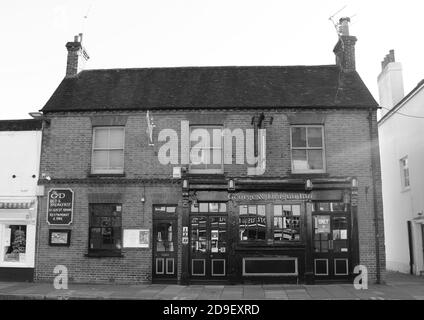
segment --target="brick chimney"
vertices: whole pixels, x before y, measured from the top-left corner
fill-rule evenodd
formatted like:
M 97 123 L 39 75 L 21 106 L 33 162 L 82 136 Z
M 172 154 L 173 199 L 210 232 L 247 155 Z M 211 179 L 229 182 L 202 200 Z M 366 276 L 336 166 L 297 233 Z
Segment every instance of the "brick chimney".
M 401 63 L 395 61 L 395 54 L 394 50 L 390 50 L 381 63 L 382 70 L 377 79 L 379 92 L 379 98 L 380 106 L 384 108 L 381 109 L 381 117 L 390 109 L 394 107 L 397 103 L 403 99 L 404 95 L 403 76 L 402 71 L 402 67 Z
M 66 45 L 68 52 L 67 60 L 66 77 L 71 77 L 75 76 L 84 68 L 85 62 L 89 59 L 89 55 L 85 49 L 82 45 L 82 35 L 81 33 L 75 36 L 73 42 L 68 42 Z
M 342 71 L 349 72 L 356 70 L 355 63 L 355 45 L 357 38 L 349 35 L 349 26 L 350 18 L 345 17 L 339 19 L 338 29 L 339 39 L 333 50 L 335 54 L 336 58 L 336 64 L 340 67 Z

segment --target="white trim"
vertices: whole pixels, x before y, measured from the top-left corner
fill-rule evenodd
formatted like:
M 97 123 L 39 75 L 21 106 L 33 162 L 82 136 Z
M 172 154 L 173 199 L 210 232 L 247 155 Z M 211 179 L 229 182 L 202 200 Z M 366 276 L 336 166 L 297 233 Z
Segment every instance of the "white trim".
M 92 130 L 92 144 L 91 161 L 90 165 L 92 174 L 120 174 L 124 173 L 125 163 L 125 126 L 95 126 Z M 110 129 L 114 129 L 118 128 L 122 128 L 123 132 L 122 143 L 123 143 L 122 148 L 95 148 L 95 131 L 99 129 L 108 129 L 108 138 L 110 144 Z M 122 168 L 115 169 L 117 168 L 95 168 L 93 164 L 95 151 L 119 151 L 122 150 L 123 161 L 122 164 Z M 110 166 L 109 156 L 108 152 L 108 163 Z
M 337 258 L 339 259 L 334 259 L 334 274 L 337 275 L 348 275 L 349 273 L 349 259 L 343 259 Z M 342 260 L 346 261 L 346 273 L 337 273 L 336 266 L 336 261 L 339 261 L 337 260 Z
M 290 151 L 291 169 L 291 173 L 297 174 L 312 173 L 326 173 L 326 159 L 325 136 L 325 129 L 324 125 L 290 125 L 289 129 L 290 133 Z M 293 153 L 292 132 L 292 128 L 296 128 L 294 127 L 303 128 L 321 128 L 322 138 L 322 147 L 309 147 L 307 146 L 303 148 L 301 147 L 297 147 L 293 149 L 298 150 L 306 150 L 306 156 L 308 150 L 322 150 L 323 169 L 301 170 L 295 170 L 293 164 Z M 307 142 L 307 133 L 306 131 L 306 144 Z
M 206 260 L 204 259 L 191 259 L 192 262 L 191 271 L 192 276 L 204 276 L 206 275 L 205 271 L 206 267 Z M 194 261 L 203 261 L 203 271 L 202 275 L 201 273 L 196 273 L 196 274 L 192 271 L 194 271 L 193 265 Z
M 166 258 L 166 263 L 165 270 L 166 274 L 175 274 L 175 259 L 173 258 Z M 172 261 L 172 272 L 168 272 L 168 261 Z
M 163 258 L 156 258 L 155 263 L 155 268 L 156 274 L 160 274 L 162 275 L 166 273 L 164 273 L 165 267 L 165 259 Z M 158 268 L 158 260 L 161 260 L 162 262 L 162 271 L 159 271 Z
M 211 272 L 212 276 L 225 276 L 226 274 L 226 259 L 211 259 Z M 214 273 L 214 267 L 213 269 L 214 263 L 213 265 L 214 261 L 223 261 L 224 263 L 224 270 L 222 274 Z
M 245 276 L 298 276 L 298 259 L 295 257 L 247 257 L 243 258 L 243 264 L 242 262 L 243 268 L 242 275 Z M 246 259 L 247 260 L 294 260 L 295 262 L 295 272 L 293 273 L 246 273 L 245 266 Z
M 329 274 L 329 264 L 328 259 L 322 258 L 317 258 L 319 259 L 314 259 L 314 274 L 318 276 L 328 276 Z M 316 268 L 316 262 L 319 260 L 323 261 L 322 260 L 326 261 L 326 273 L 317 273 Z

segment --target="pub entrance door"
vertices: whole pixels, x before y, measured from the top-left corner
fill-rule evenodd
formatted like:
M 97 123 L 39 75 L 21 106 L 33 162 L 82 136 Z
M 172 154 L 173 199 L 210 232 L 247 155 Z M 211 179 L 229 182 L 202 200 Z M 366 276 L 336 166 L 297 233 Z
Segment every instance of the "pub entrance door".
M 189 265 L 190 273 L 191 280 L 224 280 L 227 275 L 228 258 L 227 221 L 226 204 L 210 203 L 209 209 L 201 205 L 197 213 L 192 213 L 190 217 L 190 261 Z M 218 206 L 216 211 L 214 206 Z M 211 212 L 210 208 L 214 209 Z
M 351 257 L 350 215 L 345 205 L 337 203 L 330 203 L 328 209 L 324 206 L 322 206 L 325 210 L 314 211 L 312 219 L 313 226 L 312 226 L 314 266 L 314 274 L 316 280 L 348 280 L 352 274 Z
M 178 247 L 177 240 L 177 219 L 175 215 L 175 206 L 154 206 L 153 227 L 153 259 L 152 268 L 153 282 L 177 282 L 177 251 Z M 165 210 L 166 215 L 160 211 Z

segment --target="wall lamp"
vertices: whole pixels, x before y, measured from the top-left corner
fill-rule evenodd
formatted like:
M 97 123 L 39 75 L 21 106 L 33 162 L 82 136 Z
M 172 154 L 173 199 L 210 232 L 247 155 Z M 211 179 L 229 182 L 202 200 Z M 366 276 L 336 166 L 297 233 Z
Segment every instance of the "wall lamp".
M 228 182 L 228 190 L 230 191 L 234 191 L 235 189 L 235 183 L 233 179 L 230 179 Z
M 308 190 L 312 190 L 313 186 L 312 181 L 309 179 L 307 179 L 305 183 L 305 189 Z

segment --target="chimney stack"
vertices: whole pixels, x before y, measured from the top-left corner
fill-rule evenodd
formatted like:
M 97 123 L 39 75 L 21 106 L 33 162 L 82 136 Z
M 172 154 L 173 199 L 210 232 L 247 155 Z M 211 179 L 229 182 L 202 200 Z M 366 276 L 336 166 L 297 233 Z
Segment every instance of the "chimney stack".
M 402 67 L 401 63 L 395 61 L 395 55 L 394 50 L 390 50 L 381 63 L 382 70 L 377 79 L 379 92 L 379 96 L 380 106 L 384 108 L 381 109 L 381 116 L 388 112 L 388 110 L 394 107 L 397 103 L 403 99 L 404 93 Z
M 75 76 L 84 68 L 85 62 L 89 59 L 89 55 L 85 49 L 82 45 L 82 38 L 83 36 L 81 32 L 80 34 L 75 36 L 73 42 L 68 42 L 66 45 L 68 52 L 67 60 L 66 77 L 71 77 Z
M 350 17 L 345 17 L 340 19 L 338 25 L 338 29 L 339 39 L 336 45 L 333 50 L 336 56 L 336 64 L 340 67 L 342 71 L 347 72 L 356 71 L 355 60 L 355 46 L 357 38 L 349 35 L 349 29 Z

